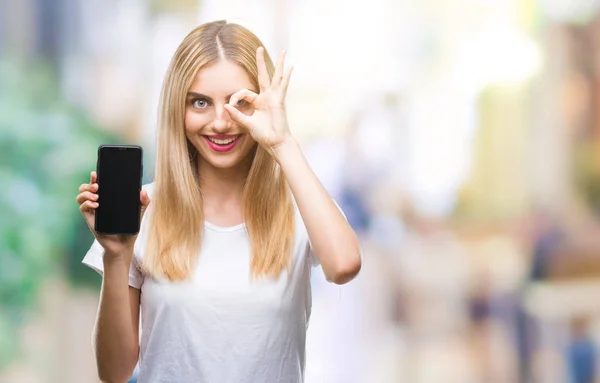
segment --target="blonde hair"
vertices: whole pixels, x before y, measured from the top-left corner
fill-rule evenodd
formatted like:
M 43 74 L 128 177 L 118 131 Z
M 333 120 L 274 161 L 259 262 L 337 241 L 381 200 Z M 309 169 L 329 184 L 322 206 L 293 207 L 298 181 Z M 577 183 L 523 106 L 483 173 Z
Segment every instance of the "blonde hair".
M 244 68 L 255 87 L 259 89 L 256 56 L 256 49 L 263 44 L 253 33 L 240 25 L 223 21 L 216 21 L 198 26 L 186 36 L 176 51 L 168 68 L 161 93 L 158 122 L 157 153 L 154 190 L 150 207 L 146 250 L 142 267 L 146 273 L 173 281 L 185 280 L 191 275 L 200 250 L 204 225 L 202 195 L 198 181 L 197 152 L 186 138 L 184 123 L 186 94 L 191 86 L 199 69 L 220 60 L 229 60 Z M 277 162 L 258 144 L 244 187 L 243 195 L 246 229 L 249 235 L 252 249 L 250 268 L 252 277 L 266 276 L 276 278 L 291 264 L 291 251 L 294 228 L 294 209 L 286 180 Z M 269 76 L 273 75 L 274 67 L 271 59 L 265 51 L 265 60 Z

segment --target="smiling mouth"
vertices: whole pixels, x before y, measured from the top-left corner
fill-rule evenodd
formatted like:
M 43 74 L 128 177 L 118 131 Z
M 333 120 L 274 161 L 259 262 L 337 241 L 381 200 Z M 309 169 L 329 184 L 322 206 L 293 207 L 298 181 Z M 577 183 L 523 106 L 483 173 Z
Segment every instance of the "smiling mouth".
M 235 135 L 235 136 L 224 139 L 219 139 L 209 136 L 205 136 L 209 141 L 217 145 L 224 146 L 228 145 L 238 140 L 240 136 L 241 135 Z

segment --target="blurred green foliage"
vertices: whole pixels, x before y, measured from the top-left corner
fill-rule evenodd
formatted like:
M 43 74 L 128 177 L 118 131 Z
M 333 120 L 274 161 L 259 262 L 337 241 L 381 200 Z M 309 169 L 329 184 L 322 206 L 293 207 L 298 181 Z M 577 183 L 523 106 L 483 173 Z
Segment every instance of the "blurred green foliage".
M 195 9 L 199 9 L 202 5 L 198 0 L 150 0 L 149 4 L 151 12 L 155 15 L 159 15 L 170 12 L 190 12 Z
M 582 195 L 585 202 L 596 214 L 600 214 L 600 157 L 597 150 L 597 142 L 591 138 L 586 141 L 579 143 L 574 151 L 574 176 L 575 186 Z
M 114 142 L 115 138 L 102 131 L 77 108 L 68 104 L 61 94 L 52 69 L 39 62 L 29 63 L 10 61 L 0 61 L 0 326 L 0 369 L 18 355 L 18 327 L 35 306 L 36 299 L 45 277 L 64 274 L 66 269 L 72 283 L 99 286 L 98 275 L 79 263 L 92 242 L 92 236 L 80 214 L 75 199 L 79 185 L 89 179 L 89 171 L 95 168 L 97 148 L 100 143 Z

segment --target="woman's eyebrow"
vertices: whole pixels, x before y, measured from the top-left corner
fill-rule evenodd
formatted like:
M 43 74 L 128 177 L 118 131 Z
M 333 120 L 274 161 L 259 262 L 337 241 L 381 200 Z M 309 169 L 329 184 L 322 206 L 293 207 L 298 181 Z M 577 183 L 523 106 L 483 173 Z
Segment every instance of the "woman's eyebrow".
M 196 92 L 188 92 L 187 94 L 187 98 L 200 98 L 204 99 L 208 101 L 212 101 L 212 98 L 206 95 Z
M 207 101 L 212 102 L 213 100 L 213 98 L 209 96 L 205 95 L 201 93 L 191 91 L 187 93 L 187 98 L 199 98 L 207 100 Z M 231 97 L 234 93 L 231 94 L 227 96 L 226 96 L 225 100 L 228 102 L 231 98 Z

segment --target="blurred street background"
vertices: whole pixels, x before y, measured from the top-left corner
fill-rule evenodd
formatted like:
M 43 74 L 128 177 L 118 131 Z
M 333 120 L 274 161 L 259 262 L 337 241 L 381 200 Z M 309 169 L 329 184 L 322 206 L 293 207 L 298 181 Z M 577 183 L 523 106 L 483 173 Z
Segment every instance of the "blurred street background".
M 600 21 L 600 0 L 10 0 L 0 1 L 0 383 L 97 383 L 90 342 L 101 277 L 79 263 L 93 240 L 75 202 L 78 187 L 95 167 L 98 144 L 133 143 L 144 146 L 145 183 L 153 178 L 156 109 L 161 83 L 168 63 L 179 42 L 195 25 L 222 18 L 245 25 L 258 35 L 272 54 L 285 47 L 295 68 L 287 98 L 290 124 L 314 169 L 362 238 L 365 262 L 359 278 L 341 287 L 327 283 L 319 272 L 313 275 L 313 309 L 307 344 L 307 383 L 583 383 L 600 382 Z

